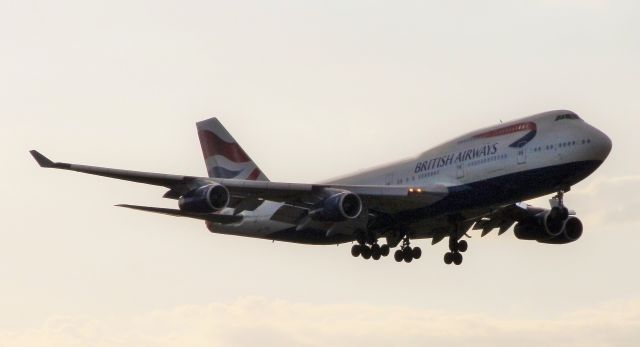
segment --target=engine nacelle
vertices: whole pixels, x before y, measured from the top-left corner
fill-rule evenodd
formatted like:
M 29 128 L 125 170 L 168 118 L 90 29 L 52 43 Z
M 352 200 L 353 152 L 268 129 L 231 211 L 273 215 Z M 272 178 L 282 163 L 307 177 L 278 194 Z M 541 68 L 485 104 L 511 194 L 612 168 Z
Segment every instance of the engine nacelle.
M 363 209 L 362 202 L 359 196 L 353 193 L 347 191 L 343 191 L 334 194 L 324 199 L 319 207 L 313 211 L 311 215 L 313 219 L 319 221 L 336 222 L 355 219 L 359 217 Z
M 549 214 L 547 212 L 529 220 L 524 221 L 517 224 L 514 229 L 514 234 L 518 239 L 529 240 L 535 240 L 541 243 L 556 244 L 560 244 L 569 243 L 575 241 L 581 237 L 583 230 L 582 222 L 576 217 L 572 216 L 562 221 L 562 222 L 559 228 L 560 232 L 554 235 L 550 233 L 549 226 L 545 224 Z M 552 229 L 555 233 L 556 229 Z
M 540 224 L 536 218 L 525 221 L 519 222 L 514 228 L 514 234 L 518 239 L 525 240 L 536 240 L 544 238 L 549 238 L 549 236 L 546 232 L 544 226 Z
M 180 210 L 192 212 L 207 213 L 218 211 L 225 208 L 229 204 L 230 198 L 230 194 L 228 190 L 225 186 L 218 184 L 212 184 L 200 187 L 188 192 L 179 199 L 179 206 Z
M 563 231 L 559 236 L 549 239 L 541 240 L 537 240 L 542 243 L 555 244 L 564 244 L 576 241 L 582 236 L 583 230 L 583 226 L 581 220 L 574 216 L 568 218 L 564 224 Z
M 549 210 L 538 216 L 544 226 L 546 234 L 552 237 L 556 237 L 560 235 L 563 231 L 563 229 L 568 217 L 568 210 L 564 208 L 555 207 Z

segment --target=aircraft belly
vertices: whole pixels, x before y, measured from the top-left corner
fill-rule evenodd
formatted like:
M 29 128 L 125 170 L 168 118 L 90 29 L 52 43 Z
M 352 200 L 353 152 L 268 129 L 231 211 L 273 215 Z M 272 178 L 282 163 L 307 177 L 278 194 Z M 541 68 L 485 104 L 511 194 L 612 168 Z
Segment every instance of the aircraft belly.
M 454 186 L 449 187 L 450 194 L 442 200 L 430 206 L 424 208 L 397 213 L 397 219 L 414 220 L 436 217 L 441 215 L 458 214 L 466 210 L 471 210 L 510 204 L 556 192 L 559 187 L 565 185 L 572 185 L 582 180 L 595 170 L 600 165 L 602 161 L 583 161 L 532 169 Z

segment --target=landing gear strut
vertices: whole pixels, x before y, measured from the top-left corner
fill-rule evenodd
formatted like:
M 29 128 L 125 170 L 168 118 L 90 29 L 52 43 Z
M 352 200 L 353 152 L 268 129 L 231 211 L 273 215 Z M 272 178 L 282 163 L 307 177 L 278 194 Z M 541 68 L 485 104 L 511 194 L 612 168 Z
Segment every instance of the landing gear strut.
M 556 196 L 549 200 L 551 207 L 551 215 L 555 217 L 559 220 L 566 220 L 569 216 L 569 210 L 565 206 L 563 200 L 564 194 L 569 191 L 570 187 L 559 191 Z
M 461 253 L 465 252 L 468 248 L 468 244 L 466 240 L 458 240 L 463 235 L 464 231 L 460 230 L 460 226 L 459 223 L 455 223 L 455 230 L 451 234 L 449 238 L 449 247 L 450 251 L 444 254 L 444 262 L 448 265 L 452 264 L 459 265 L 463 262 L 463 257 Z
M 351 253 L 353 257 L 357 257 L 361 256 L 365 259 L 373 258 L 374 260 L 378 260 L 382 257 L 385 257 L 389 255 L 390 250 L 388 245 L 379 245 L 376 238 L 374 233 L 370 231 L 366 232 L 362 230 L 355 231 L 356 240 L 358 244 L 353 245 L 351 249 Z M 371 246 L 367 245 L 370 244 Z
M 411 247 L 409 239 L 406 235 L 402 241 L 402 245 L 400 249 L 396 250 L 394 254 L 394 259 L 398 262 L 404 261 L 409 264 L 413 259 L 419 259 L 422 253 L 420 247 Z

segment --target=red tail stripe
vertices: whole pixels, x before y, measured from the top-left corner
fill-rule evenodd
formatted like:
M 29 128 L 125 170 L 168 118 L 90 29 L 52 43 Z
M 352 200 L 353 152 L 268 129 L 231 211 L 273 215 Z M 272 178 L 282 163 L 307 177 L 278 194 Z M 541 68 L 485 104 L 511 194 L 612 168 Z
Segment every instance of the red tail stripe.
M 536 124 L 532 122 L 525 123 L 521 123 L 493 130 L 473 136 L 475 138 L 487 138 L 505 135 L 522 131 L 526 131 L 537 130 Z
M 257 168 L 256 167 L 246 179 L 249 180 L 257 180 L 257 178 L 261 175 L 261 171 Z
M 228 143 L 226 142 L 210 131 L 206 130 L 199 130 L 198 134 L 200 141 L 203 154 L 205 159 L 215 155 L 220 155 L 234 162 L 239 163 L 247 162 L 251 160 L 248 156 L 237 143 Z

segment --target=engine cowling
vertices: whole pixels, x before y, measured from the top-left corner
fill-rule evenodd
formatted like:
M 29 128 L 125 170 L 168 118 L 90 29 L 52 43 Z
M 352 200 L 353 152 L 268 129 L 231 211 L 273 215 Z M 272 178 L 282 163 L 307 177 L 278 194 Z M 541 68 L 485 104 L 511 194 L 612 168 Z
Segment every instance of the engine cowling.
M 547 211 L 542 214 L 537 218 L 541 218 L 541 221 L 545 228 L 545 232 L 552 237 L 556 237 L 560 235 L 563 231 L 564 226 L 568 218 L 568 210 L 565 208 L 555 207 Z
M 179 206 L 180 210 L 192 212 L 207 213 L 218 211 L 225 208 L 229 204 L 230 198 L 230 194 L 228 190 L 225 186 L 218 184 L 212 184 L 200 187 L 199 187 L 183 195 L 179 200 Z
M 583 230 L 583 226 L 581 220 L 574 216 L 568 218 L 564 224 L 563 231 L 559 236 L 549 239 L 541 240 L 537 240 L 542 243 L 557 244 L 564 244 L 576 241 L 582 236 Z
M 318 208 L 312 212 L 312 219 L 319 221 L 329 221 L 336 222 L 350 220 L 358 218 L 362 212 L 363 208 L 361 199 L 357 194 L 345 191 L 343 192 L 335 193 L 324 199 Z
M 518 239 L 529 240 L 535 240 L 542 243 L 559 244 L 569 243 L 575 241 L 581 237 L 583 230 L 582 222 L 577 217 L 571 216 L 566 219 L 562 220 L 558 230 L 556 225 L 552 224 L 552 230 L 546 223 L 550 213 L 543 213 L 531 219 L 519 222 L 514 229 L 514 234 Z

